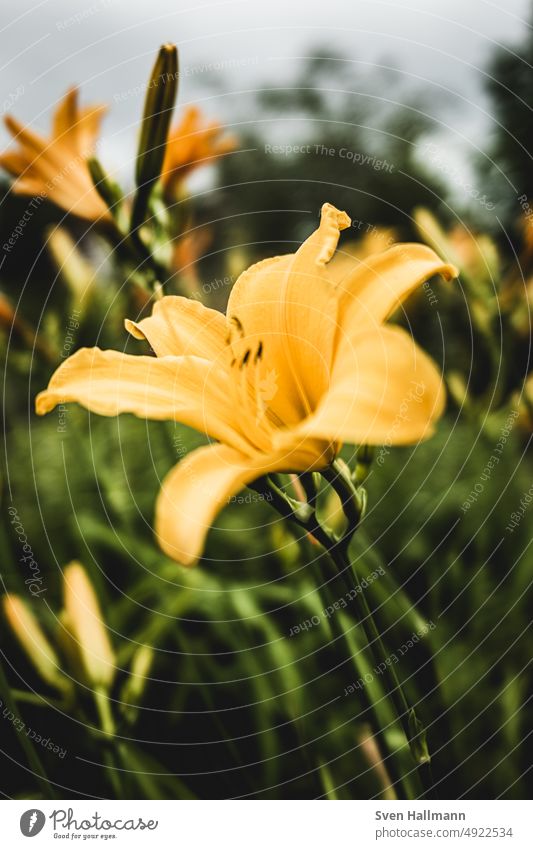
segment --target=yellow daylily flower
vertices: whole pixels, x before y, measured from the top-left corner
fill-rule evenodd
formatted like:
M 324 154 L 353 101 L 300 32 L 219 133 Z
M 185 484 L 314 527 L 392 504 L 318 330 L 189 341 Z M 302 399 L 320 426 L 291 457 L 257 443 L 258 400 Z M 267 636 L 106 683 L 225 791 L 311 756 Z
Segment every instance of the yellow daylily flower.
M 237 148 L 237 139 L 232 135 L 224 135 L 224 130 L 218 122 L 205 123 L 201 111 L 195 106 L 190 106 L 186 109 L 180 122 L 170 130 L 168 138 L 162 170 L 162 180 L 166 192 L 172 194 L 188 175 L 198 167 L 212 162 L 216 158 Z
M 112 416 L 126 411 L 145 418 L 178 420 L 203 432 L 218 442 L 193 451 L 172 470 L 163 483 L 156 509 L 156 531 L 161 547 L 170 557 L 191 566 L 202 553 L 206 534 L 219 510 L 243 487 L 266 473 L 321 470 L 332 462 L 344 441 L 357 444 L 412 443 L 428 436 L 444 408 L 444 391 L 437 367 L 404 330 L 384 325 L 385 320 L 415 288 L 434 275 L 455 276 L 456 268 L 443 262 L 428 246 L 403 243 L 346 267 L 341 251 L 336 252 L 340 231 L 351 225 L 348 215 L 325 203 L 319 227 L 295 253 L 261 261 L 241 274 L 231 291 L 226 315 L 181 297 L 165 297 L 155 305 L 151 317 L 125 324 L 134 337 L 148 340 L 157 357 L 129 355 L 96 349 L 81 349 L 61 365 L 35 403 L 38 414 L 47 413 L 58 404 L 75 400 L 98 414 Z
M 108 208 L 94 187 L 87 164 L 87 159 L 94 153 L 101 121 L 106 107 L 97 105 L 80 108 L 78 104 L 78 90 L 71 87 L 54 113 L 51 137 L 47 139 L 22 124 L 12 116 L 6 116 L 5 121 L 7 128 L 19 145 L 18 150 L 9 150 L 0 155 L 0 166 L 14 177 L 13 191 L 18 194 L 47 198 L 68 212 L 91 221 L 98 221 L 111 218 Z

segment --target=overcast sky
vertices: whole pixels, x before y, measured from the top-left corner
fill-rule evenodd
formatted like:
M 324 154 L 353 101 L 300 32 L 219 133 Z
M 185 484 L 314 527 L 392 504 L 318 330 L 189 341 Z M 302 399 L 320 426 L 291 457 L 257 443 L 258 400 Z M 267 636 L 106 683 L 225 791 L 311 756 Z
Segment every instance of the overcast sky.
M 296 63 L 316 45 L 331 45 L 353 60 L 354 79 L 361 68 L 367 72 L 374 62 L 394 67 L 403 83 L 416 83 L 435 96 L 435 118 L 444 122 L 452 149 L 466 145 L 465 136 L 481 146 L 483 134 L 491 129 L 482 88 L 487 59 L 497 44 L 514 45 L 525 31 L 530 0 L 506 0 L 505 4 L 483 0 L 328 0 L 319 3 L 312 0 L 223 0 L 215 3 L 187 0 L 42 0 L 38 3 L 26 1 L 5 3 L 1 54 L 4 111 L 10 111 L 38 129 L 47 130 L 51 111 L 70 83 L 80 84 L 85 102 L 107 101 L 113 106 L 105 124 L 104 156 L 116 165 L 129 167 L 144 94 L 142 90 L 159 44 L 171 40 L 179 45 L 181 65 L 180 104 L 200 100 L 206 111 L 229 124 L 239 116 L 240 91 L 271 83 L 279 84 L 291 79 Z M 205 67 L 212 63 L 224 68 L 223 74 Z M 2 129 L 1 147 L 8 141 Z M 441 96 L 448 91 L 447 103 Z

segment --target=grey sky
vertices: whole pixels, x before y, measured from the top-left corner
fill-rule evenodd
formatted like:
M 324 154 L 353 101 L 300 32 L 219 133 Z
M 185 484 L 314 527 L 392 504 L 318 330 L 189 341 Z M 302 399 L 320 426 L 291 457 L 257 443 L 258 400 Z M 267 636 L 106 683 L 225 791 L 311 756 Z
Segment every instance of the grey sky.
M 505 7 L 484 0 L 325 0 L 321 3 L 298 0 L 222 0 L 214 3 L 188 0 L 44 0 L 33 2 L 10 3 L 2 28 L 2 53 L 3 111 L 9 110 L 36 128 L 46 130 L 53 107 L 71 83 L 81 84 L 84 102 L 107 101 L 113 106 L 106 120 L 103 153 L 111 166 L 129 167 L 134 147 L 135 131 L 143 100 L 143 87 L 159 44 L 169 40 L 179 44 L 182 74 L 179 102 L 201 101 L 206 111 L 228 124 L 239 118 L 239 92 L 266 83 L 280 84 L 289 79 L 297 61 L 316 45 L 331 45 L 353 59 L 355 72 L 379 61 L 397 68 L 405 84 L 417 82 L 435 95 L 435 117 L 444 121 L 452 150 L 465 144 L 464 136 L 471 137 L 475 145 L 491 126 L 482 92 L 483 72 L 488 57 L 496 44 L 516 42 L 525 29 L 530 0 L 507 0 Z M 224 75 L 204 69 L 211 62 L 224 66 Z M 446 105 L 441 96 L 443 90 L 450 92 Z M 7 136 L 2 129 L 1 146 L 7 144 Z

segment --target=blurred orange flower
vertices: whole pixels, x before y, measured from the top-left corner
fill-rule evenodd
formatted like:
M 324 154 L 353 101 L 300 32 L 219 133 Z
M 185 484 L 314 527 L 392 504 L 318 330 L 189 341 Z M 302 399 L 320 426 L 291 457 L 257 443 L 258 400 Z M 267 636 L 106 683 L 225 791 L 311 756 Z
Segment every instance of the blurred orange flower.
M 74 87 L 68 91 L 54 113 L 51 138 L 44 138 L 11 116 L 6 116 L 5 121 L 7 127 L 19 146 L 17 150 L 9 150 L 0 155 L 0 166 L 14 177 L 13 191 L 17 194 L 39 196 L 50 200 L 63 209 L 82 218 L 93 221 L 110 218 L 109 210 L 94 187 L 87 164 L 87 159 L 94 153 L 101 121 L 106 108 L 103 104 L 78 108 L 78 89 Z
M 167 193 L 174 194 L 176 189 L 193 170 L 202 165 L 210 163 L 216 158 L 237 148 L 237 138 L 232 135 L 224 135 L 224 130 L 218 122 L 205 122 L 201 112 L 196 106 L 189 106 L 185 111 L 180 123 L 170 130 L 162 171 L 162 180 Z

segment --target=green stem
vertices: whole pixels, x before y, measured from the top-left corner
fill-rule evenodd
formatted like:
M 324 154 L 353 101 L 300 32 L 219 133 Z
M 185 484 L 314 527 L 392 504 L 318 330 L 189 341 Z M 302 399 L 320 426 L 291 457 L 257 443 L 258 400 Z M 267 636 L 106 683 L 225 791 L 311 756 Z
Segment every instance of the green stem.
M 326 480 L 331 484 L 338 494 L 348 521 L 347 529 L 341 537 L 335 537 L 331 531 L 321 525 L 311 504 L 297 505 L 270 479 L 262 479 L 256 484 L 257 488 L 268 488 L 272 496 L 271 502 L 281 515 L 297 523 L 314 536 L 326 551 L 333 566 L 349 591 L 357 589 L 354 600 L 358 620 L 364 631 L 371 652 L 383 678 L 385 689 L 391 701 L 410 748 L 423 791 L 422 795 L 433 798 L 433 785 L 424 728 L 414 709 L 409 705 L 369 607 L 363 588 L 359 582 L 356 570 L 350 560 L 348 553 L 349 545 L 364 512 L 365 500 L 361 490 L 356 491 L 344 465 L 338 460 L 322 473 Z M 378 723 L 376 729 L 383 744 L 387 743 Z
M 391 746 L 387 737 L 386 730 L 382 728 L 382 724 L 379 718 L 375 705 L 369 697 L 365 687 L 361 692 L 361 696 L 363 703 L 363 711 L 368 716 L 368 721 L 374 730 L 381 756 L 391 776 L 393 787 L 402 788 L 404 799 L 410 799 L 403 777 L 402 772 L 396 764 L 395 751 Z M 337 616 L 333 616 L 328 619 L 329 624 L 336 639 L 342 640 L 351 659 L 357 675 L 362 678 L 363 672 L 357 659 L 351 648 L 346 632 L 342 627 Z M 329 584 L 323 583 L 317 575 L 317 582 L 319 586 L 319 592 L 327 602 L 324 608 L 332 605 L 336 599 Z
M 48 798 L 55 799 L 56 795 L 46 775 L 46 773 L 37 754 L 25 733 L 20 732 L 19 739 L 21 746 L 25 753 L 29 764 L 33 773 L 41 785 L 44 792 L 43 798 Z M 18 716 L 17 707 L 12 697 L 10 687 L 5 674 L 2 664 L 0 660 L 0 691 L 4 694 L 5 704 L 8 709 L 14 716 Z
M 97 687 L 93 692 L 100 723 L 101 730 L 106 737 L 109 743 L 114 744 L 117 742 L 115 737 L 116 731 L 116 726 L 112 713 L 107 692 L 102 687 Z M 110 748 L 104 747 L 103 754 L 106 764 L 110 772 L 110 777 L 116 799 L 122 799 L 127 798 L 123 790 L 121 777 L 116 762 L 114 754 Z
M 354 601 L 357 617 L 364 630 L 367 641 L 377 666 L 381 673 L 385 688 L 393 704 L 412 753 L 425 796 L 431 798 L 434 792 L 430 766 L 430 758 L 425 738 L 424 728 L 415 711 L 409 704 L 397 676 L 390 654 L 386 649 L 368 604 L 364 590 L 359 581 L 355 567 L 351 563 L 344 546 L 334 543 L 328 549 L 328 553 L 347 589 L 353 590 L 352 582 L 358 589 Z M 349 578 L 350 572 L 354 581 Z
M 111 711 L 107 693 L 103 688 L 97 687 L 94 691 L 94 697 L 100 721 L 100 725 L 102 732 L 111 738 L 114 737 L 116 729 L 114 720 Z
M 156 259 L 150 250 L 144 243 L 137 229 L 130 232 L 125 232 L 119 228 L 115 221 L 111 221 L 105 230 L 105 234 L 119 260 L 133 265 L 133 270 L 130 275 L 131 279 L 147 291 L 151 293 L 155 290 L 159 282 L 167 278 L 167 271 Z

